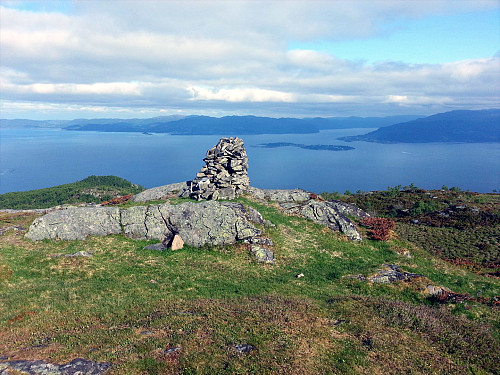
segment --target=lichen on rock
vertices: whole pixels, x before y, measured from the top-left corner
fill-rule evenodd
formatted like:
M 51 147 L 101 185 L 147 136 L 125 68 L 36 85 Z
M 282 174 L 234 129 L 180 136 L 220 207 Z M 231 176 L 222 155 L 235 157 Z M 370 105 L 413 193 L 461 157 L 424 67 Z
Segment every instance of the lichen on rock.
M 91 209 L 85 208 L 75 208 L 62 211 L 53 211 L 37 219 L 30 227 L 26 235 L 30 240 L 55 239 L 71 240 L 76 239 L 83 239 L 94 234 L 100 236 L 123 233 L 130 238 L 150 240 L 156 239 L 168 244 L 178 234 L 186 245 L 197 247 L 205 245 L 220 245 L 233 243 L 260 235 L 261 231 L 252 224 L 256 220 L 262 220 L 261 216 L 256 214 L 253 210 L 247 210 L 241 203 L 208 201 L 199 203 L 189 202 L 178 205 L 163 204 L 157 205 L 132 207 L 127 209 L 121 208 L 95 207 Z
M 339 231 L 345 234 L 349 239 L 358 241 L 363 239 L 353 223 L 341 212 L 345 212 L 345 209 L 339 209 L 338 205 L 334 202 L 326 201 L 317 201 L 313 199 L 308 200 L 308 201 L 296 203 L 285 202 L 280 204 L 281 208 L 287 212 L 293 214 L 298 214 L 304 217 L 326 226 L 333 231 Z M 350 212 L 358 214 L 354 210 Z

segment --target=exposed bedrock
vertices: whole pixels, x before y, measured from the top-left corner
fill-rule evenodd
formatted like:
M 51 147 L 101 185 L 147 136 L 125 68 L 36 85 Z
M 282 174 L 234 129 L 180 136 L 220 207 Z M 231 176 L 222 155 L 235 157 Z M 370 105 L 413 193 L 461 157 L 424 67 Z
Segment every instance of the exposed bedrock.
M 32 240 L 53 239 L 69 240 L 82 239 L 92 235 L 100 236 L 123 233 L 128 237 L 136 239 L 156 239 L 168 244 L 175 234 L 179 235 L 187 245 L 198 247 L 208 244 L 213 245 L 229 244 L 240 240 L 244 240 L 262 234 L 252 223 L 262 223 L 262 218 L 258 212 L 252 209 L 247 209 L 240 203 L 208 201 L 199 203 L 188 202 L 178 205 L 163 204 L 157 205 L 132 207 L 127 209 L 103 207 L 85 208 L 72 208 L 61 211 L 55 211 L 36 219 L 27 232 L 26 237 Z
M 345 216 L 343 213 L 358 217 L 364 217 L 369 215 L 355 207 L 344 203 L 333 201 L 318 201 L 311 199 L 304 202 L 288 202 L 280 203 L 280 205 L 286 212 L 299 215 L 312 220 L 329 228 L 333 231 L 338 231 L 344 233 L 349 239 L 358 241 L 362 239 L 362 238 L 352 221 Z

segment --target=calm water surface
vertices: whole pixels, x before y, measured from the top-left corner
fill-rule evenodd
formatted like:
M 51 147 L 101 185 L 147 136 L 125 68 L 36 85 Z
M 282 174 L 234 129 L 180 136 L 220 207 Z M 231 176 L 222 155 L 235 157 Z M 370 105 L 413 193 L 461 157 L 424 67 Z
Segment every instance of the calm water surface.
M 299 187 L 313 192 L 334 191 L 364 191 L 385 189 L 389 186 L 414 184 L 427 189 L 456 186 L 473 191 L 490 192 L 494 189 L 500 190 L 500 143 L 464 144 L 431 143 L 427 144 L 380 144 L 364 142 L 343 142 L 336 139 L 341 136 L 367 133 L 370 129 L 348 129 L 344 130 L 329 130 L 314 134 L 258 135 L 243 136 L 249 159 L 249 176 L 253 186 L 264 188 L 280 188 L 285 189 Z M 56 129 L 0 129 L 0 193 L 37 189 L 76 181 L 91 175 L 116 175 L 148 188 L 165 184 L 193 179 L 203 164 L 202 160 L 207 150 L 218 142 L 220 136 L 176 136 L 165 134 L 148 135 L 132 133 L 107 133 L 67 131 Z M 337 152 L 301 149 L 295 147 L 267 148 L 257 147 L 260 143 L 285 142 L 307 144 L 328 144 L 353 146 L 355 150 Z

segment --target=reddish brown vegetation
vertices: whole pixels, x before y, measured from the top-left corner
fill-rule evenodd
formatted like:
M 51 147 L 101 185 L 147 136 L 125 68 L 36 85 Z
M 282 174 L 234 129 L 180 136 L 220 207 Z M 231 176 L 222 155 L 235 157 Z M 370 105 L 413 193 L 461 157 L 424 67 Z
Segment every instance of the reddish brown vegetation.
M 310 193 L 310 199 L 321 201 L 325 201 L 324 200 L 321 196 L 314 193 Z
M 102 202 L 101 205 L 116 205 L 124 203 L 128 201 L 132 198 L 133 195 L 131 193 L 130 195 L 120 196 L 114 198 L 108 201 Z
M 387 241 L 391 236 L 391 232 L 395 227 L 395 222 L 390 219 L 384 218 L 368 217 L 370 218 L 365 218 L 361 221 L 361 225 L 362 225 L 368 229 L 368 233 L 371 238 L 377 240 L 383 241 Z

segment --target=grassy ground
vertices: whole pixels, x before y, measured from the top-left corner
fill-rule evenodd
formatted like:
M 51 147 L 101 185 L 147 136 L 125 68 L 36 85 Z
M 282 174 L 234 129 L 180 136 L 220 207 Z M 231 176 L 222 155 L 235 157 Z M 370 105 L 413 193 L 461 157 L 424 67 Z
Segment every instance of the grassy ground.
M 77 357 L 114 363 L 110 374 L 374 374 L 382 373 L 491 374 L 500 372 L 498 361 L 500 337 L 499 309 L 494 306 L 492 297 L 500 295 L 500 280 L 443 261 L 418 244 L 397 237 L 387 242 L 364 241 L 355 243 L 310 221 L 281 214 L 271 205 L 240 199 L 244 203 L 257 209 L 276 226 L 262 228 L 274 242 L 275 265 L 262 265 L 253 259 L 245 244 L 223 247 L 185 248 L 174 253 L 143 250 L 147 242 L 131 240 L 122 236 L 92 237 L 85 241 L 32 242 L 23 238 L 23 232 L 13 229 L 0 236 L 0 354 L 13 359 L 41 359 L 61 364 Z M 387 285 L 370 283 L 345 276 L 373 274 L 384 263 L 398 264 L 406 271 L 424 274 L 427 278 Z M 485 297 L 460 303 L 439 304 L 430 300 L 421 291 L 431 281 L 457 292 Z M 35 215 L 4 214 L 0 215 L 0 227 L 19 226 L 27 228 Z M 250 344 L 254 349 L 243 355 L 233 348 L 239 344 Z M 92 257 L 58 257 L 78 251 L 92 252 Z M 409 249 L 414 258 L 399 255 Z M 182 349 L 164 353 L 173 347 Z

